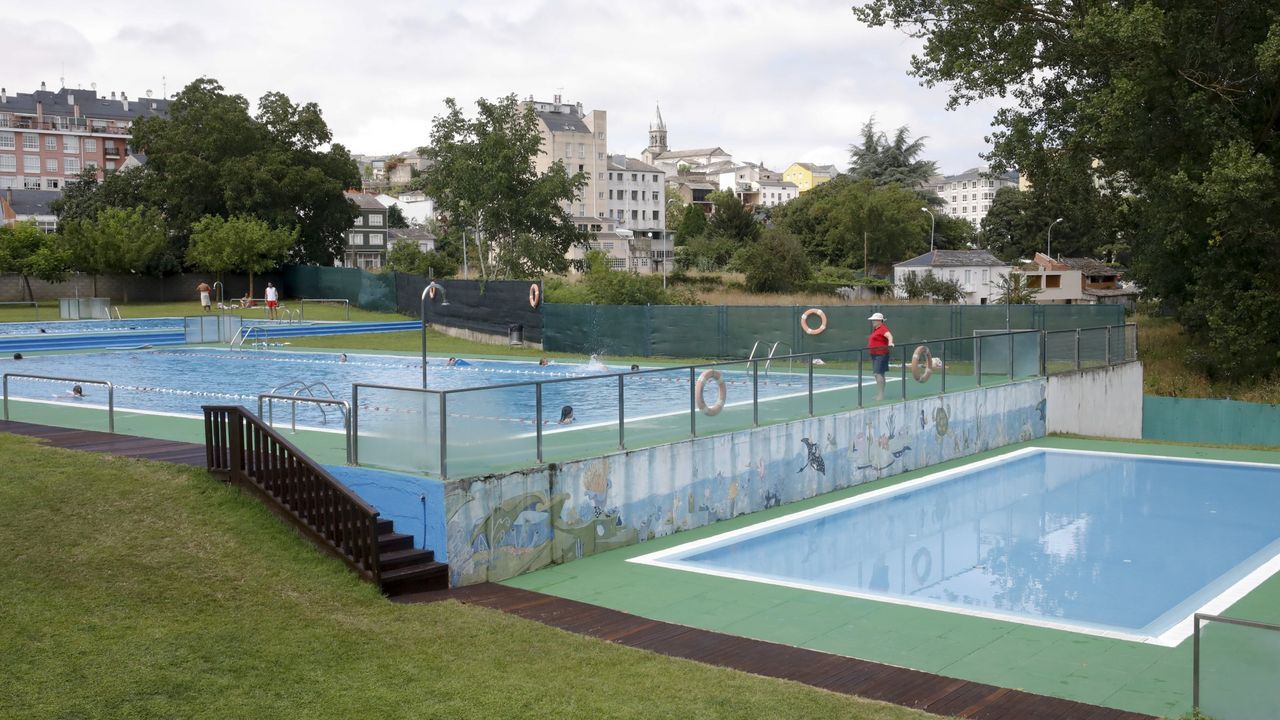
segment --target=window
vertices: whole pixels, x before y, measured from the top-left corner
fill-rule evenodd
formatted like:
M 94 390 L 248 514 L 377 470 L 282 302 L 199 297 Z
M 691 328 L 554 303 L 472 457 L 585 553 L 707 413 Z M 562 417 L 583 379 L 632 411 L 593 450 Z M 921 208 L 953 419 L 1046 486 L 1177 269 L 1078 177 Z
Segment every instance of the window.
M 608 199 L 613 201 L 614 197 L 614 191 L 609 189 L 608 194 Z
M 1061 276 L 1056 274 L 1054 275 L 1046 275 L 1046 288 L 1061 288 Z
M 1041 288 L 1041 276 L 1037 275 L 1031 275 L 1026 277 L 1026 284 L 1028 288 L 1032 288 L 1037 289 Z
M 81 170 L 81 163 L 79 158 L 64 158 L 63 162 L 65 174 L 78 174 Z
M 572 143 L 565 143 L 565 153 L 564 158 L 572 158 Z
M 355 218 L 354 225 L 357 227 L 361 227 L 364 223 L 363 216 L 358 216 Z
M 637 220 L 638 218 L 638 211 L 632 209 L 631 214 L 631 219 L 633 220 Z
M 585 147 L 584 143 L 578 143 L 578 159 L 585 159 Z
M 632 182 L 637 181 L 638 177 L 637 173 L 632 173 L 631 178 Z
M 602 152 L 598 152 L 597 155 L 597 159 L 601 161 L 604 160 L 604 153 Z
M 608 179 L 611 181 L 613 181 L 613 174 L 611 171 L 608 175 Z
M 0 132 L 0 149 L 16 149 L 16 135 L 12 132 Z
M 45 189 L 56 190 L 60 188 L 60 178 L 44 178 L 44 185 Z
M 16 160 L 16 155 L 8 154 L 0 154 L 0 171 L 16 171 L 17 167 Z
M 24 155 L 24 172 L 29 173 L 40 173 L 40 157 L 37 155 Z M 57 168 L 57 164 L 56 160 L 50 160 L 53 164 L 51 170 L 56 172 Z
M 984 283 L 988 283 L 990 278 L 989 277 L 990 270 L 988 268 L 984 268 L 982 272 L 982 280 Z
M 653 175 L 653 180 L 654 182 L 658 182 L 658 175 L 656 174 Z
M 659 198 L 659 194 L 657 191 L 653 191 L 655 192 L 652 192 L 652 200 L 657 201 Z
M 638 199 L 638 191 L 632 189 L 631 194 L 631 200 L 634 200 L 633 201 Z
M 950 202 L 955 203 L 957 200 L 957 196 L 953 194 L 950 197 Z
M 106 171 L 113 171 L 117 169 L 115 161 L 106 161 Z
M 368 233 L 368 244 L 373 245 L 382 245 L 382 233 Z
M 84 141 L 84 150 L 87 152 L 97 152 L 97 143 L 96 139 L 90 138 L 86 138 Z
M 50 135 L 45 135 L 45 148 L 49 150 L 57 150 L 57 140 L 56 136 Z
M 84 165 L 86 168 L 95 169 L 97 168 L 97 162 L 94 160 L 85 160 Z
M 364 233 L 351 233 L 349 245 L 364 245 Z
M 23 138 L 23 150 L 32 150 L 39 151 L 39 136 L 33 133 L 24 133 Z
M 38 190 L 42 189 L 41 179 L 38 177 L 29 177 L 24 178 L 24 184 L 23 182 L 24 189 L 33 190 Z
M 584 165 L 580 164 L 578 166 L 578 172 L 583 172 L 584 170 Z
M 78 153 L 80 150 L 79 138 L 75 136 L 63 136 L 63 149 L 65 153 Z
M 369 225 L 375 227 L 379 227 L 383 226 L 383 219 L 382 215 L 378 214 L 369 214 Z
M 605 199 L 605 194 L 603 191 L 599 191 L 598 194 L 598 199 Z
M 579 216 L 585 216 L 586 214 L 585 209 L 585 205 L 581 203 L 578 207 L 578 212 Z
M 600 172 L 598 176 L 599 180 L 603 180 L 605 176 L 605 173 L 604 172 Z
M 0 189 L 10 189 L 15 188 L 17 178 L 13 176 L 0 176 Z M 1 159 L 4 156 L 0 156 Z
M 660 226 L 660 211 L 654 211 L 653 214 L 653 218 L 655 222 L 655 224 L 659 224 Z

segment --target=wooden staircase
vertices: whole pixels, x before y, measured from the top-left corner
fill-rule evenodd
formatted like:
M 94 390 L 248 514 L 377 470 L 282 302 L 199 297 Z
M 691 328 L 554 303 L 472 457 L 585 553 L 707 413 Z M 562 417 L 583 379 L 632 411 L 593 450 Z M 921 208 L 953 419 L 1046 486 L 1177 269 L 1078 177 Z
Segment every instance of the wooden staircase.
M 380 518 L 378 512 L 258 417 L 241 406 L 205 406 L 206 464 L 210 472 L 258 496 L 268 507 L 322 549 L 338 557 L 362 577 L 378 585 L 387 596 L 448 589 L 448 565 L 435 561 L 433 550 L 413 548 L 413 535 L 395 532 L 392 521 Z

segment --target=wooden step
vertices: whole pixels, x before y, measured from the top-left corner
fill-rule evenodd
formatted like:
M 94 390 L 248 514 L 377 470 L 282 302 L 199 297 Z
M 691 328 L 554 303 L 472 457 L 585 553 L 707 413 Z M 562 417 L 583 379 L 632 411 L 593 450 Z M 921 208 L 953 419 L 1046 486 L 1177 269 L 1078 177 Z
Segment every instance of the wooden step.
M 382 590 L 389 598 L 404 594 L 447 589 L 449 584 L 448 565 L 436 562 L 431 562 L 412 565 L 382 572 L 381 577 Z
M 394 525 L 393 521 L 389 519 L 379 518 L 377 522 L 377 531 L 379 535 L 390 533 L 394 532 Z
M 414 564 L 424 564 L 434 562 L 434 551 L 427 549 L 408 549 L 381 553 L 379 560 L 380 567 L 384 572 Z
M 413 549 L 414 539 L 412 535 L 394 532 L 380 534 L 378 537 L 378 548 L 380 553 L 384 553 L 401 550 L 406 550 Z

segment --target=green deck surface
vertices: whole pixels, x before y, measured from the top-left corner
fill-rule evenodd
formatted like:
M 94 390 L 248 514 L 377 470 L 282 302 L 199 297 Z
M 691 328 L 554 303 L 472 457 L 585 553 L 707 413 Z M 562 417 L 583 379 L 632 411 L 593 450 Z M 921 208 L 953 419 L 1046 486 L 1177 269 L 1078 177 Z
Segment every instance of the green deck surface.
M 954 677 L 1127 710 L 1175 717 L 1191 709 L 1192 639 L 1170 648 L 944 612 L 629 563 L 628 559 L 1010 451 L 1027 446 L 1072 448 L 1188 457 L 1280 463 L 1280 452 L 1255 451 L 1053 437 L 966 457 L 875 482 L 537 571 L 511 580 L 507 584 L 679 624 L 918 669 Z M 1272 577 L 1223 614 L 1267 622 L 1280 622 L 1280 578 Z

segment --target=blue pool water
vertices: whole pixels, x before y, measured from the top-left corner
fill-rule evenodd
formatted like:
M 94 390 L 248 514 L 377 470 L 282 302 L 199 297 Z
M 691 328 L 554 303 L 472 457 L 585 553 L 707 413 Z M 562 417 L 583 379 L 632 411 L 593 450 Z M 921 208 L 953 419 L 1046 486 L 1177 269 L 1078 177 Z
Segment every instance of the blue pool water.
M 1174 626 L 1185 627 L 1189 616 L 1227 591 L 1240 592 L 1240 582 L 1280 554 L 1280 467 L 1036 449 L 1013 454 L 993 464 L 926 479 L 639 559 L 652 564 L 1019 620 L 1171 644 L 1186 636 Z
M 136 332 L 175 330 L 182 331 L 184 326 L 184 319 L 180 317 L 164 317 L 115 320 L 54 320 L 43 322 L 0 323 L 0 336 L 14 336 L 48 334 L 78 334 L 138 331 Z M 245 319 L 243 324 L 250 325 L 262 324 L 269 325 L 280 324 L 280 321 L 273 321 Z
M 116 408 L 199 415 L 203 404 L 241 404 L 256 410 L 256 397 L 289 382 L 326 383 L 337 397 L 350 401 L 353 382 L 421 388 L 421 361 L 412 357 L 351 354 L 344 363 L 338 354 L 242 350 L 171 349 L 32 356 L 17 362 L 0 357 L 0 371 L 109 381 L 115 384 Z M 428 389 L 436 390 L 471 388 L 506 383 L 580 377 L 616 372 L 626 368 L 557 363 L 542 367 L 535 363 L 471 360 L 466 367 L 447 367 L 443 358 L 428 359 Z M 544 386 L 544 422 L 554 422 L 562 405 L 572 405 L 577 425 L 617 419 L 617 380 L 607 378 L 584 383 L 563 383 Z M 451 417 L 466 416 L 482 421 L 527 426 L 536 413 L 533 387 L 491 390 L 450 396 Z M 685 371 L 628 377 L 626 387 L 630 402 L 651 415 L 689 409 L 688 375 Z M 382 391 L 361 391 L 361 426 L 382 414 L 388 423 L 403 421 L 407 413 L 420 412 L 423 395 Z M 11 397 L 60 402 L 105 403 L 105 389 L 85 385 L 86 401 L 68 399 L 68 384 L 13 378 L 10 382 Z M 759 385 L 762 398 L 802 392 L 808 387 L 805 375 L 774 374 Z M 727 373 L 730 402 L 750 399 L 750 382 L 744 373 Z M 315 407 L 303 405 L 298 408 L 299 425 L 341 425 L 332 409 L 326 422 Z M 847 384 L 846 378 L 816 376 L 815 389 Z

